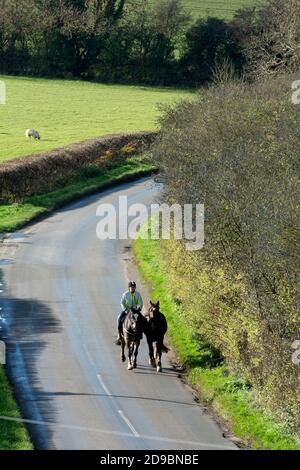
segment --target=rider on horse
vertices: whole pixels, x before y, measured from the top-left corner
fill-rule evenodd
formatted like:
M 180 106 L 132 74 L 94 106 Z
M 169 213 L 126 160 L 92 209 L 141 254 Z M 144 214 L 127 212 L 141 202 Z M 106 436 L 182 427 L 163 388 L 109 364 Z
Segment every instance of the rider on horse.
M 133 280 L 128 283 L 128 291 L 124 292 L 121 298 L 121 306 L 122 310 L 118 317 L 118 338 L 116 342 L 117 346 L 121 344 L 122 325 L 125 317 L 130 309 L 137 310 L 142 310 L 143 304 L 142 298 L 140 294 L 136 289 L 136 284 Z

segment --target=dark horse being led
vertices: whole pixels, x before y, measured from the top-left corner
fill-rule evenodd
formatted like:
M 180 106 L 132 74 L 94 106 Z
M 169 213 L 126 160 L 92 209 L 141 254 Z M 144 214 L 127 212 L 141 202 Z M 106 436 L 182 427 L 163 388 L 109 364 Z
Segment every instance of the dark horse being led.
M 159 301 L 157 303 L 153 303 L 150 299 L 150 307 L 147 314 L 148 319 L 148 323 L 147 327 L 146 334 L 149 350 L 149 364 L 156 368 L 158 373 L 162 371 L 162 365 L 161 360 L 162 356 L 162 352 L 168 352 L 169 350 L 164 344 L 164 337 L 167 331 L 167 322 L 165 316 L 160 312 L 160 308 Z

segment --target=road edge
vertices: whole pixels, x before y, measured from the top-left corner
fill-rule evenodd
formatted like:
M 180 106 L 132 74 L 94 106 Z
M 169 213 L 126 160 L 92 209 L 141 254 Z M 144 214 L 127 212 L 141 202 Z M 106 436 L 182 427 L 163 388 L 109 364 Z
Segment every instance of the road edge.
M 125 171 L 124 174 L 119 175 L 115 178 L 108 181 L 101 182 L 98 187 L 87 188 L 80 193 L 70 195 L 66 198 L 55 203 L 52 207 L 24 222 L 19 224 L 18 225 L 15 230 L 28 227 L 35 223 L 36 223 L 45 219 L 56 210 L 90 195 L 101 193 L 110 188 L 126 183 L 135 181 L 148 176 L 150 177 L 158 171 L 154 168 L 149 168 L 145 169 L 138 169 L 129 173 Z M 12 398 L 13 408 L 7 415 L 8 415 L 12 412 L 14 417 L 22 417 L 21 410 L 16 395 L 15 390 L 10 380 L 6 369 L 4 366 L 0 365 L 3 372 L 3 381 L 0 388 L 0 402 L 1 400 L 1 393 L 7 394 L 7 389 Z M 9 450 L 34 450 L 34 444 L 29 431 L 26 425 L 21 423 L 11 425 L 16 426 L 21 430 L 21 434 L 27 438 L 23 440 L 24 444 L 22 444 L 20 448 L 15 448 Z M 0 245 L 2 242 L 10 232 L 2 232 L 0 235 Z M 18 447 L 18 441 L 16 440 L 14 444 Z M 4 450 L 0 446 L 0 450 Z

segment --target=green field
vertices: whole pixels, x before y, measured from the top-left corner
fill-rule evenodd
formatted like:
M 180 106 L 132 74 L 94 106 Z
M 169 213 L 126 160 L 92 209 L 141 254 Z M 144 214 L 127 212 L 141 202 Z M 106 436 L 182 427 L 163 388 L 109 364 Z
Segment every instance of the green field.
M 242 7 L 255 5 L 263 2 L 265 0 L 184 0 L 183 2 L 188 10 L 190 10 L 194 18 L 212 16 L 229 19 L 234 15 L 235 11 Z
M 140 130 L 154 129 L 159 112 L 156 106 L 160 103 L 169 103 L 184 97 L 191 96 L 192 92 L 181 90 L 135 86 L 97 84 L 80 81 L 71 81 L 8 77 L 0 76 L 0 80 L 4 81 L 6 85 L 6 105 L 0 105 L 0 161 L 44 151 L 89 138 L 112 133 Z M 25 130 L 30 127 L 35 128 L 40 132 L 42 137 L 41 141 L 28 141 L 25 137 Z
M 200 17 L 204 18 L 210 16 L 227 19 L 232 19 L 235 12 L 239 9 L 244 7 L 253 6 L 261 4 L 267 0 L 182 0 L 183 5 L 185 6 L 187 11 L 192 15 L 193 20 L 194 20 Z M 150 0 L 154 2 L 158 0 Z

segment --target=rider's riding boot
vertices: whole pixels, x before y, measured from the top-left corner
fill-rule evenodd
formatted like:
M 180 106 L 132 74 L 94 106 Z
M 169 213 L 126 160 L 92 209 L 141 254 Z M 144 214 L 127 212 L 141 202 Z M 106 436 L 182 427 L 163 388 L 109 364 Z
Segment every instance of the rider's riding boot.
M 118 337 L 116 341 L 115 340 L 115 344 L 120 346 L 122 343 L 121 339 L 122 333 L 121 334 L 122 329 L 122 325 L 118 325 Z
M 116 338 L 115 344 L 120 346 L 121 344 L 121 335 L 119 331 L 118 336 L 117 340 Z

